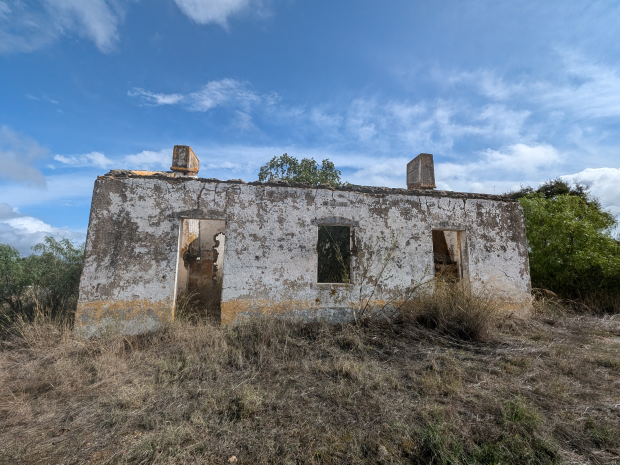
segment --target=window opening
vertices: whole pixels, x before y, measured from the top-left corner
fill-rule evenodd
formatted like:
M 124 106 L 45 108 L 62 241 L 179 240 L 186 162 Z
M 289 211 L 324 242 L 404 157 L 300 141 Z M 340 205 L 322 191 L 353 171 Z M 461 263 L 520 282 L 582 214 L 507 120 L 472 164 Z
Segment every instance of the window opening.
M 348 226 L 327 226 L 321 225 L 318 229 L 318 239 L 317 246 L 318 258 L 317 283 L 351 283 L 350 269 L 351 265 L 351 248 L 350 244 L 351 228 Z
M 176 314 L 182 313 L 190 317 L 201 317 L 220 318 L 225 237 L 225 220 L 182 219 L 181 242 L 177 280 L 177 289 Z
M 459 281 L 462 277 L 461 254 L 461 239 L 459 231 L 432 230 L 432 233 L 435 276 L 440 279 L 451 281 Z

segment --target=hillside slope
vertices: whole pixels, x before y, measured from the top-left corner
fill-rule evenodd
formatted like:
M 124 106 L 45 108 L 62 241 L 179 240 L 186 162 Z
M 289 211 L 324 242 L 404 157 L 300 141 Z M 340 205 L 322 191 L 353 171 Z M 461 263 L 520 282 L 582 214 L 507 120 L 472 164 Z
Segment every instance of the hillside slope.
M 18 334 L 3 342 L 0 357 L 0 463 L 253 463 L 620 463 L 620 321 L 612 317 L 536 317 L 525 319 L 506 318 L 488 342 L 465 342 L 419 326 L 415 319 L 400 318 L 393 322 L 333 326 L 285 321 L 254 321 L 225 329 L 205 323 L 176 323 L 153 334 L 137 337 L 107 337 L 89 340 L 75 339 L 70 332 L 49 324 L 25 324 Z

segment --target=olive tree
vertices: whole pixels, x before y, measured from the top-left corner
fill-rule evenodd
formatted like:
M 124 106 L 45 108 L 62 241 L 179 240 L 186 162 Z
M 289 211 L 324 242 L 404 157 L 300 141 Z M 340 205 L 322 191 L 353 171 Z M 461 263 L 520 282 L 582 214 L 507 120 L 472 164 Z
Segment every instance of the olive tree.
M 261 167 L 259 174 L 259 182 L 265 182 L 283 180 L 287 181 L 308 183 L 314 186 L 328 184 L 334 186 L 344 185 L 340 179 L 341 171 L 337 170 L 332 162 L 327 159 L 323 160 L 321 166 L 312 158 L 304 158 L 300 161 L 286 153 L 279 157 L 274 157 L 268 163 Z

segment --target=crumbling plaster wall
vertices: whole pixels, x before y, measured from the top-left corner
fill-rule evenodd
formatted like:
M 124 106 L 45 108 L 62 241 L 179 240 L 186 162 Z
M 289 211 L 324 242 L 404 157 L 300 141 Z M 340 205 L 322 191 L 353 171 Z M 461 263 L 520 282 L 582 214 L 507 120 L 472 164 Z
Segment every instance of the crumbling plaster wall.
M 376 289 L 373 299 L 380 303 L 399 298 L 407 287 L 433 275 L 432 229 L 451 229 L 463 231 L 464 272 L 472 282 L 494 286 L 509 297 L 529 292 L 529 269 L 522 213 L 518 203 L 495 196 L 353 186 L 337 189 L 226 181 L 122 174 L 99 177 L 95 184 L 76 322 L 77 329 L 88 335 L 110 328 L 133 334 L 154 328 L 173 317 L 180 223 L 183 218 L 223 219 L 227 222 L 223 270 L 222 323 L 228 323 L 257 311 L 269 314 L 289 312 L 309 318 L 343 319 L 349 316 L 349 308 Z M 352 229 L 352 284 L 317 284 L 317 237 L 319 224 L 349 225 Z M 387 261 L 385 272 L 378 280 L 379 271 Z

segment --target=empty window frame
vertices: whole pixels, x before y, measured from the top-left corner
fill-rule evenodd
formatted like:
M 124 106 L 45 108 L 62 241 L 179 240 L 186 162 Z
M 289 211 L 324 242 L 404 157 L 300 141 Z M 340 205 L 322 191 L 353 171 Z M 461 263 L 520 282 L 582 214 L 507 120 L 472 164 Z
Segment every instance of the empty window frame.
M 347 284 L 351 283 L 351 228 L 348 226 L 335 226 L 319 225 L 318 232 L 317 250 L 318 256 L 317 279 L 317 283 L 330 283 Z
M 435 276 L 440 279 L 451 281 L 460 281 L 463 277 L 461 250 L 462 237 L 460 231 L 446 230 L 433 230 L 432 233 L 434 266 Z
M 194 316 L 205 316 L 219 319 L 221 303 L 225 238 L 225 220 L 183 219 L 181 223 L 181 235 L 179 255 L 179 264 L 177 276 L 177 296 L 175 313 L 184 312 L 190 313 Z

